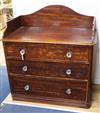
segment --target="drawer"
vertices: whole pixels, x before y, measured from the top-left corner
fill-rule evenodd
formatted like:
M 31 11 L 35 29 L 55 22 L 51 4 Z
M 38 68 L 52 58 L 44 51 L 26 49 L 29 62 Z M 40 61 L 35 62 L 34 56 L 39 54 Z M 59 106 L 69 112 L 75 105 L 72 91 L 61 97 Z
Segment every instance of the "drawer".
M 50 79 L 36 78 L 34 79 L 30 78 L 30 79 L 26 77 L 22 78 L 24 77 L 21 77 L 17 78 L 19 77 L 13 78 L 13 76 L 10 80 L 11 88 L 12 86 L 11 91 L 13 95 L 16 94 L 23 95 L 29 97 L 29 95 L 34 97 L 36 96 L 43 97 L 60 98 L 69 99 L 80 100 L 85 101 L 86 99 L 87 82 L 71 81 L 65 81 L 59 80 L 59 81 L 55 79 Z
M 79 79 L 86 80 L 88 79 L 89 71 L 89 65 L 85 64 L 67 63 L 68 64 L 64 63 L 46 62 L 32 61 L 34 62 L 28 61 L 23 61 L 25 62 L 19 61 L 9 60 L 7 64 L 8 64 L 8 68 L 10 73 L 15 74 L 21 74 L 23 76 L 27 75 L 34 76 L 40 76 L 49 77 L 64 78 L 68 78 Z
M 6 58 L 9 59 L 23 60 L 24 57 L 24 60 L 32 60 L 30 61 L 39 60 L 37 61 L 41 60 L 44 61 L 61 62 L 82 62 L 89 63 L 90 59 L 89 61 L 89 53 L 90 55 L 89 47 L 85 46 L 77 46 L 73 45 L 75 46 L 68 45 L 52 44 L 34 44 L 18 43 L 4 43 L 5 50 L 6 54 Z

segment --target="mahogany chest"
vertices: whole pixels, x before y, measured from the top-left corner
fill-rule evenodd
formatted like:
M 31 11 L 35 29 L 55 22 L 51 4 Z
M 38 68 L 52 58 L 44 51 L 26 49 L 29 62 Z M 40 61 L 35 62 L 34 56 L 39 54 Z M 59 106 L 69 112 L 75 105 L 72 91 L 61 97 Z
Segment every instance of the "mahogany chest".
M 7 23 L 7 29 L 6 29 L 2 40 L 3 42 L 6 61 L 12 97 L 15 100 L 29 101 L 46 103 L 64 105 L 83 107 L 87 108 L 90 107 L 91 101 L 91 82 L 92 72 L 93 52 L 93 48 L 96 43 L 96 39 L 95 34 L 96 34 L 94 17 L 90 16 L 87 16 L 79 14 L 67 7 L 58 5 L 51 5 L 53 6 L 48 6 L 32 14 L 20 16 L 12 20 Z

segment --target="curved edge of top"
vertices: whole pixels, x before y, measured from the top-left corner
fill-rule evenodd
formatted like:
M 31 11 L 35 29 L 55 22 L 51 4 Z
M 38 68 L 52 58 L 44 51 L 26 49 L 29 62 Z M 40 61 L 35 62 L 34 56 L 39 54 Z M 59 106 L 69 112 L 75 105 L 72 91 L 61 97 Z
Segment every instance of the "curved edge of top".
M 73 25 L 77 26 L 78 25 L 79 27 L 84 26 L 88 28 L 93 29 L 94 21 L 94 16 L 90 16 L 82 14 L 81 14 L 66 6 L 62 5 L 49 5 L 47 6 L 42 8 L 37 11 L 30 14 L 25 15 L 21 15 L 20 17 L 21 19 L 22 25 L 26 25 L 24 24 L 30 25 L 34 23 L 36 24 L 34 25 L 40 25 L 45 24 L 46 25 L 51 25 L 52 21 L 58 21 L 56 22 L 54 23 L 57 24 L 61 22 L 63 23 L 63 26 L 65 24 L 70 26 L 70 22 Z M 44 23 L 44 19 L 46 19 L 47 22 L 45 23 Z M 30 19 L 30 23 L 29 21 Z M 46 23 L 48 22 L 48 24 Z
M 90 17 L 94 18 L 94 16 L 91 16 L 79 13 L 76 11 L 66 6 L 62 5 L 49 5 L 47 6 L 46 6 L 42 8 L 41 8 L 33 13 L 24 15 L 20 15 L 23 16 L 35 15 L 37 13 L 42 12 L 44 10 L 48 9 L 52 11 L 53 9 L 57 10 L 56 9 L 58 10 L 61 9 L 66 11 L 66 13 L 70 13 L 74 15 L 83 16 L 88 17 L 92 18 Z
M 96 39 L 94 35 L 95 33 L 95 20 L 94 16 L 89 16 L 78 13 L 70 8 L 67 7 L 63 5 L 49 5 L 47 6 L 43 8 L 42 8 L 39 10 L 33 13 L 25 15 L 22 15 L 16 18 L 15 18 L 7 23 L 7 28 L 4 34 L 6 34 L 2 37 L 4 38 L 8 35 L 13 32 L 17 29 L 20 28 L 21 25 L 23 25 L 23 23 L 22 24 L 19 22 L 23 22 L 23 18 L 21 21 L 21 19 L 22 17 L 26 19 L 27 20 L 24 20 L 26 23 L 30 21 L 28 20 L 31 19 L 31 22 L 29 23 L 33 22 L 34 19 L 32 18 L 36 16 L 36 15 L 40 15 L 36 17 L 39 17 L 37 18 L 41 17 L 41 13 L 43 15 L 45 15 L 55 16 L 55 14 L 59 16 L 60 15 L 64 14 L 65 15 L 64 20 L 65 23 L 65 18 L 69 17 L 67 18 L 69 18 L 68 20 L 73 17 L 73 20 L 75 20 L 73 23 L 76 21 L 79 21 L 79 23 L 84 25 L 85 23 L 86 25 L 89 24 L 89 28 L 88 26 L 87 28 L 91 29 L 93 33 L 92 38 L 91 37 L 92 43 L 89 45 L 93 45 L 96 44 Z M 56 22 L 56 17 L 54 17 L 55 19 Z M 37 20 L 36 25 L 38 22 Z M 48 12 L 49 10 L 49 14 Z M 28 17 L 30 18 L 27 18 Z M 41 19 L 40 20 L 41 22 Z M 80 21 L 81 20 L 83 21 Z

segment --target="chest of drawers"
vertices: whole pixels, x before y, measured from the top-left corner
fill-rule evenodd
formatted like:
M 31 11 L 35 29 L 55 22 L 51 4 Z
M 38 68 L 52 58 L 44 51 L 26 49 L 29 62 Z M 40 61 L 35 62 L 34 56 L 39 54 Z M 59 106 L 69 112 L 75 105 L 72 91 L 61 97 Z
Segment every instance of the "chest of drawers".
M 32 14 L 21 16 L 16 18 L 12 20 L 7 23 L 7 28 L 2 39 L 4 47 L 5 56 L 7 65 L 8 74 L 10 85 L 11 90 L 12 98 L 16 100 L 29 101 L 47 103 L 53 104 L 66 105 L 82 107 L 86 107 L 86 108 L 90 107 L 91 101 L 91 82 L 92 72 L 93 52 L 93 48 L 96 43 L 96 39 L 95 35 L 96 33 L 95 28 L 94 17 L 90 16 L 81 15 L 66 7 L 57 5 L 48 6 Z

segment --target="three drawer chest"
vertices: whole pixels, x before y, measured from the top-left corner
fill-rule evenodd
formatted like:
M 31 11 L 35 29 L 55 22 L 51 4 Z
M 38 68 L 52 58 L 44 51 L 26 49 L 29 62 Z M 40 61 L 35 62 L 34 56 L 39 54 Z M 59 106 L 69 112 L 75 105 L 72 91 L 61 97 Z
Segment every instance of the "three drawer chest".
M 33 14 L 19 16 L 19 17 L 15 18 L 7 23 L 7 29 L 6 29 L 2 40 L 3 42 L 4 49 L 7 67 L 10 86 L 12 97 L 15 100 L 28 101 L 46 103 L 64 105 L 66 105 L 89 108 L 91 104 L 91 86 L 93 55 L 93 49 L 96 43 L 97 43 L 95 35 L 96 34 L 94 17 L 82 15 L 77 13 L 71 9 L 67 7 L 58 5 L 52 5 L 41 9 Z

